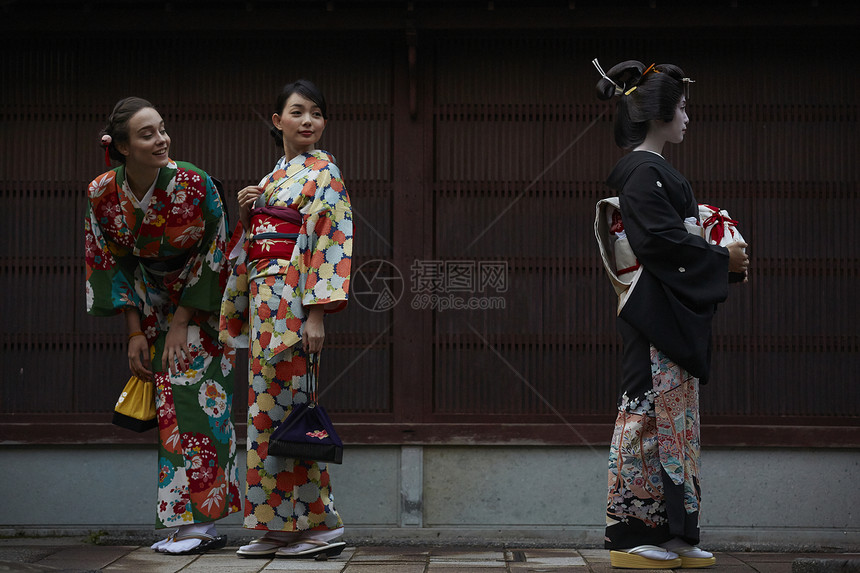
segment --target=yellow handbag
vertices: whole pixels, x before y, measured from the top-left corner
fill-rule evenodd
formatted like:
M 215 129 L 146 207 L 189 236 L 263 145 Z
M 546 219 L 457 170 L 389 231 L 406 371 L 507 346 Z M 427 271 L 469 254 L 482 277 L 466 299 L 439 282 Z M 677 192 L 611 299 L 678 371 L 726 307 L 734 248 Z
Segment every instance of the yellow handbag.
M 127 383 L 117 401 L 114 412 L 113 424 L 138 432 L 143 432 L 157 426 L 155 403 L 155 390 L 154 383 L 132 376 Z

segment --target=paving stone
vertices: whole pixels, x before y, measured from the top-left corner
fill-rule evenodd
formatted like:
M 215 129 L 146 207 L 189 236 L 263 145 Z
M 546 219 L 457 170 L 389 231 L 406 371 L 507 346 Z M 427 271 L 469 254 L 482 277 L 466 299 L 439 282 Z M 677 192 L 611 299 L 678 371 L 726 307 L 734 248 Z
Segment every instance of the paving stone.
M 490 561 L 468 560 L 439 560 L 435 561 L 431 560 L 429 566 L 430 570 L 441 569 L 474 568 L 483 570 L 496 568 L 500 568 L 505 571 L 506 565 L 504 561 Z
M 411 555 L 419 555 L 428 556 L 431 552 L 430 548 L 419 546 L 363 546 L 354 548 L 356 554 L 365 555 L 402 555 L 406 556 Z
M 56 569 L 52 567 L 43 566 L 30 563 L 25 563 L 14 561 L 0 561 L 0 572 L 21 573 L 57 573 Z
M 580 549 L 576 551 L 589 563 L 609 562 L 610 558 L 609 554 L 609 550 L 603 549 Z
M 96 571 L 134 573 L 260 573 L 284 571 L 334 573 L 620 573 L 609 564 L 609 551 L 601 549 L 548 548 L 498 549 L 490 545 L 482 547 L 410 545 L 349 547 L 337 558 L 325 561 L 273 558 L 241 559 L 235 555 L 236 546 L 203 555 L 169 556 L 153 552 L 139 540 L 137 545 L 105 546 L 93 545 L 86 540 L 48 539 L 5 539 L 0 541 L 0 572 L 39 573 L 80 573 Z M 717 563 L 702 573 L 860 573 L 860 555 L 848 553 L 819 553 L 733 552 L 716 554 Z
M 589 569 L 587 566 L 577 567 L 570 567 L 560 566 L 560 567 L 545 565 L 539 565 L 524 563 L 510 563 L 510 573 L 589 573 Z
M 791 573 L 792 569 L 792 562 L 756 562 L 753 568 L 760 573 Z
M 472 551 L 456 550 L 447 550 L 441 549 L 432 551 L 430 556 L 431 562 L 437 561 L 450 560 L 483 561 L 494 561 L 505 562 L 505 552 L 499 551 L 486 551 L 476 550 Z
M 37 564 L 67 570 L 101 570 L 128 554 L 139 549 L 135 546 L 105 546 L 85 545 L 65 548 L 38 561 Z
M 258 573 L 267 569 L 263 568 L 265 562 L 255 566 L 240 562 L 238 560 L 234 563 L 228 563 L 223 561 L 214 563 L 198 560 L 181 569 L 181 573 Z M 325 571 L 320 569 L 315 569 L 312 571 Z
M 860 573 L 860 559 L 811 558 L 797 558 L 792 563 L 792 573 Z
M 53 547 L 47 547 L 26 545 L 16 546 L 12 546 L 0 547 L 0 563 L 8 563 L 12 562 L 25 563 L 32 563 L 45 558 L 58 551 L 58 549 Z
M 500 573 L 503 571 L 507 573 L 508 569 L 506 566 L 497 564 L 493 566 L 474 565 L 474 563 L 468 564 L 442 563 L 432 563 L 427 567 L 427 571 L 437 571 L 440 573 Z
M 164 555 L 154 551 L 147 547 L 142 547 L 128 553 L 102 569 L 102 571 L 113 572 L 134 572 L 159 573 L 174 573 L 180 570 L 197 559 L 196 555 L 183 556 L 173 555 Z
M 325 561 L 290 559 L 274 559 L 266 565 L 262 572 L 279 571 L 290 571 L 327 572 L 341 572 L 348 566 L 348 562 L 344 560 L 331 560 Z
M 356 549 L 351 559 L 352 562 L 417 562 L 426 563 L 430 555 L 430 551 L 425 549 L 410 547 L 362 547 Z
M 717 561 L 716 564 L 726 566 L 743 566 L 745 565 L 744 561 L 740 559 L 736 556 L 731 554 L 725 553 L 714 553 Z
M 572 557 L 551 557 L 537 556 L 533 557 L 527 554 L 526 559 L 527 563 L 535 565 L 542 565 L 572 567 L 583 567 L 587 565 L 583 558 L 578 556 Z
M 350 562 L 344 570 L 344 573 L 424 573 L 426 565 L 425 563 L 404 562 L 400 563 L 356 563 Z
M 814 554 L 809 555 L 805 554 L 793 554 L 770 552 L 746 552 L 742 553 L 727 553 L 746 563 L 789 563 L 798 557 L 815 556 Z

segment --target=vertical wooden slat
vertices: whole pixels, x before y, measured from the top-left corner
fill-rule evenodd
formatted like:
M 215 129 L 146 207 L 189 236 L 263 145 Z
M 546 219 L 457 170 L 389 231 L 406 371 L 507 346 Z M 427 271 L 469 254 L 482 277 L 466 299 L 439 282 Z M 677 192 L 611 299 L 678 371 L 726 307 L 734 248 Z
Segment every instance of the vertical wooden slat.
M 851 415 L 857 408 L 842 405 L 838 381 L 825 393 L 806 383 L 832 349 L 855 345 L 857 312 L 836 302 L 846 299 L 837 267 L 856 277 L 857 252 L 853 225 L 846 225 L 856 210 L 856 198 L 850 191 L 856 183 L 856 105 L 840 103 L 845 112 L 834 112 L 829 100 L 841 101 L 856 89 L 856 81 L 835 96 L 815 82 L 772 82 L 779 73 L 817 77 L 828 74 L 808 55 L 808 47 L 776 42 L 758 61 L 736 57 L 750 48 L 743 41 L 720 52 L 693 49 L 697 57 L 683 63 L 698 80 L 691 103 L 691 130 L 685 145 L 666 148 L 667 157 L 692 180 L 698 199 L 728 208 L 740 221 L 754 258 L 752 283 L 731 288 L 731 297 L 718 312 L 715 331 L 716 382 L 704 403 L 706 412 L 725 415 Z M 475 258 L 496 256 L 524 261 L 513 270 L 518 287 L 529 292 L 528 302 L 511 296 L 512 315 L 489 317 L 488 331 L 509 356 L 513 369 L 479 363 L 461 373 L 474 385 L 497 386 L 499 377 L 555 380 L 554 401 L 580 413 L 596 413 L 614 400 L 611 392 L 579 411 L 565 399 L 565 383 L 614 386 L 614 378 L 587 380 L 586 364 L 571 364 L 569 380 L 559 374 L 554 362 L 556 334 L 565 330 L 568 357 L 582 347 L 584 362 L 593 363 L 597 355 L 589 340 L 599 337 L 610 342 L 611 352 L 599 358 L 599 372 L 615 374 L 618 355 L 611 296 L 576 299 L 569 323 L 563 297 L 575 289 L 596 294 L 610 290 L 597 264 L 590 226 L 594 201 L 610 192 L 601 182 L 619 153 L 610 146 L 608 116 L 554 169 L 521 198 L 512 215 L 502 217 L 468 253 Z M 489 223 L 531 183 L 530 175 L 547 164 L 569 136 L 588 121 L 565 122 L 565 102 L 551 99 L 571 81 L 583 89 L 572 91 L 585 107 L 585 118 L 596 116 L 597 105 L 589 103 L 595 78 L 533 77 L 531 71 L 559 67 L 554 57 L 556 42 L 498 41 L 491 50 L 482 39 L 459 37 L 440 44 L 437 94 L 438 212 L 437 242 L 444 257 L 462 256 L 459 247 Z M 482 407 L 469 398 L 472 390 L 437 372 L 437 405 L 440 413 Z M 456 317 L 437 312 L 437 322 L 446 334 L 436 341 L 442 364 L 457 360 L 457 348 L 446 342 L 459 334 L 468 336 L 463 312 Z M 499 410 L 546 414 L 546 409 L 528 400 L 517 407 L 514 395 Z M 826 365 L 844 373 L 856 358 L 837 351 L 837 360 Z M 588 261 L 594 282 L 567 281 L 565 271 L 581 277 L 587 271 L 580 262 Z M 773 65 L 776 71 L 752 90 L 748 81 Z M 638 42 L 627 42 L 623 55 L 650 50 Z M 588 192 L 568 198 L 553 182 Z M 520 53 L 531 53 L 536 63 L 530 69 L 521 68 Z M 835 232 L 810 234 L 812 221 L 819 221 Z M 529 274 L 547 288 L 535 288 L 518 273 Z M 786 382 L 804 388 L 795 394 L 782 388 Z M 544 362 L 532 360 L 532 349 L 540 347 Z M 531 132 L 543 134 L 539 143 L 527 143 Z M 830 254 L 836 243 L 845 258 Z M 571 54 L 584 42 L 570 41 Z M 827 120 L 833 113 L 849 123 Z
M 355 304 L 331 321 L 327 373 L 351 371 L 332 391 L 333 408 L 343 414 L 430 423 L 477 414 L 486 420 L 527 421 L 553 418 L 552 409 L 522 382 L 532 383 L 555 410 L 572 417 L 605 416 L 614 408 L 620 346 L 615 330 L 614 295 L 602 271 L 591 231 L 594 203 L 610 192 L 602 181 L 621 153 L 611 142 L 612 107 L 593 98 L 595 75 L 588 62 L 597 54 L 605 67 L 626 58 L 677 60 L 694 79 L 687 142 L 666 148 L 666 157 L 691 180 L 698 199 L 723 206 L 740 221 L 754 260 L 750 284 L 733 287 L 715 322 L 715 382 L 703 391 L 705 416 L 856 417 L 859 393 L 850 376 L 858 367 L 857 305 L 851 305 L 858 276 L 858 81 L 842 72 L 850 67 L 852 42 L 835 38 L 766 38 L 741 31 L 736 38 L 721 38 L 719 51 L 708 38 L 633 38 L 621 33 L 590 36 L 418 32 L 419 111 L 415 120 L 409 116 L 406 47 L 401 35 L 361 34 L 329 42 L 311 58 L 285 60 L 280 40 L 166 36 L 155 52 L 145 39 L 128 39 L 128 50 L 138 56 L 132 69 L 118 50 L 104 50 L 100 39 L 61 37 L 29 43 L 2 40 L 8 56 L 0 67 L 0 201 L 0 293 L 5 330 L 0 349 L 0 412 L 108 411 L 113 402 L 112 386 L 125 375 L 121 319 L 95 319 L 83 313 L 82 224 L 85 185 L 104 167 L 96 135 L 115 100 L 132 93 L 149 98 L 162 110 L 174 141 L 173 157 L 194 162 L 226 182 L 229 208 L 235 217 L 235 191 L 265 174 L 279 155 L 256 112 L 268 118 L 279 86 L 302 75 L 320 84 L 331 103 L 331 121 L 321 145 L 336 154 L 357 212 L 355 267 L 373 258 L 395 261 L 406 279 L 413 259 L 507 261 L 510 282 L 505 309 L 433 312 L 408 311 L 408 291 L 393 315 L 368 311 Z M 551 168 L 549 164 L 603 112 L 607 112 Z M 58 390 L 41 400 L 25 390 L 44 384 Z M 831 60 L 825 67 L 815 55 L 826 44 Z M 371 342 L 396 322 L 397 334 Z M 55 374 L 71 371 L 72 383 Z
M 4 412 L 102 412 L 111 410 L 117 390 L 128 376 L 121 319 L 97 319 L 84 314 L 82 240 L 86 183 L 105 168 L 97 134 L 116 99 L 133 94 L 149 98 L 162 112 L 173 141 L 171 156 L 198 164 L 227 184 L 228 206 L 235 216 L 235 189 L 258 181 L 280 155 L 255 111 L 269 117 L 280 85 L 298 77 L 308 77 L 320 85 L 331 102 L 332 120 L 322 145 L 338 156 L 357 212 L 357 263 L 368 256 L 391 256 L 391 69 L 374 65 L 389 49 L 385 40 L 369 40 L 358 50 L 350 41 L 332 45 L 322 65 L 318 59 L 281 66 L 277 38 L 249 45 L 241 62 L 232 57 L 237 45 L 212 38 L 193 42 L 163 37 L 156 52 L 145 41 L 129 39 L 126 52 L 137 54 L 134 66 L 96 39 L 53 39 L 37 43 L 4 42 L 4 53 L 13 54 L 0 68 L 4 96 L 0 114 L 0 196 L 3 206 L 0 257 L 2 271 L 4 332 L 0 354 L 0 409 Z M 365 351 L 379 330 L 379 316 L 353 304 L 346 312 L 330 319 L 328 359 L 334 373 L 353 365 L 371 380 L 368 384 L 339 384 L 349 399 L 336 401 L 343 411 L 391 413 L 390 352 Z M 242 368 L 237 379 L 237 413 L 243 411 L 246 359 L 240 358 Z M 179 70 L 163 60 L 167 56 L 196 64 Z

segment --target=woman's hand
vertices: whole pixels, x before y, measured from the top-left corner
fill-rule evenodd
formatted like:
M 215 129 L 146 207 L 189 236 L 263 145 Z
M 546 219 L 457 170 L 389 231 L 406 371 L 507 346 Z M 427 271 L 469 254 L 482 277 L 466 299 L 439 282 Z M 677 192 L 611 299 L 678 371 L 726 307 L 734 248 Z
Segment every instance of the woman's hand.
M 324 324 L 323 320 L 324 310 L 322 305 L 315 305 L 309 308 L 308 317 L 304 325 L 304 331 L 302 339 L 302 347 L 306 354 L 318 353 L 322 348 L 325 336 Z
M 737 241 L 726 246 L 729 252 L 729 272 L 738 273 L 746 275 L 749 264 L 749 257 L 746 253 L 745 250 L 748 245 L 742 241 Z M 748 280 L 745 275 L 744 282 Z
M 148 381 L 152 381 L 152 370 L 149 345 L 142 328 L 140 314 L 137 308 L 129 306 L 125 308 L 123 312 L 128 334 L 128 352 L 129 366 L 133 375 Z
M 130 369 L 133 375 L 147 381 L 152 381 L 152 370 L 150 358 L 150 350 L 148 342 L 144 335 L 140 334 L 128 338 L 128 356 Z
M 186 371 L 190 365 L 190 350 L 187 344 L 187 325 L 174 324 L 170 326 L 166 337 L 164 349 L 162 355 L 162 371 L 169 370 L 171 374 L 177 374 Z
M 187 342 L 188 324 L 194 311 L 188 307 L 178 306 L 170 322 L 170 326 L 166 336 L 164 348 L 162 354 L 162 371 L 169 370 L 171 374 L 177 374 L 186 371 L 191 365 L 191 354 Z
M 239 207 L 239 218 L 246 232 L 250 227 L 250 212 L 258 198 L 262 195 L 264 189 L 260 186 L 248 186 L 238 192 L 237 196 Z

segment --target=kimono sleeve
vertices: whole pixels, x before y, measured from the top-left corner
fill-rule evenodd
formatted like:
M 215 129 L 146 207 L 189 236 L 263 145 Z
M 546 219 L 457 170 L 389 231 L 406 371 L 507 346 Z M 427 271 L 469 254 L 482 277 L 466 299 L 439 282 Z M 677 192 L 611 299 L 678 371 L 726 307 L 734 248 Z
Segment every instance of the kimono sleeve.
M 302 287 L 302 304 L 306 306 L 324 304 L 328 313 L 344 309 L 348 298 L 353 240 L 353 224 L 351 204 L 339 171 L 335 164 L 330 163 L 320 173 L 316 181 L 317 188 L 310 215 L 306 218 L 305 227 L 308 238 L 308 250 L 304 258 L 306 262 L 306 273 Z
M 94 316 L 111 316 L 128 307 L 142 309 L 143 304 L 135 289 L 137 261 L 125 248 L 110 242 L 106 238 L 99 220 L 93 210 L 92 203 L 88 200 L 84 222 L 85 240 L 86 294 L 87 313 Z
M 654 167 L 645 165 L 638 168 L 632 173 L 619 197 L 626 232 L 632 249 L 641 264 L 685 303 L 694 306 L 714 304 L 724 301 L 728 295 L 728 252 L 726 248 L 710 244 L 703 238 L 688 232 L 684 226 L 683 219 L 673 205 L 669 195 L 671 182 Z M 674 189 L 675 193 L 683 193 L 683 189 Z
M 205 197 L 202 208 L 204 229 L 200 239 L 197 243 L 186 266 L 189 270 L 179 301 L 179 305 L 209 312 L 219 312 L 223 290 L 227 277 L 227 270 L 225 253 L 227 228 L 224 207 L 217 189 L 209 176 L 201 172 L 205 177 Z
M 235 348 L 249 348 L 249 284 L 247 268 L 249 235 L 245 231 L 240 220 L 237 225 L 228 247 L 227 252 L 229 273 L 221 304 L 219 340 L 223 343 Z

